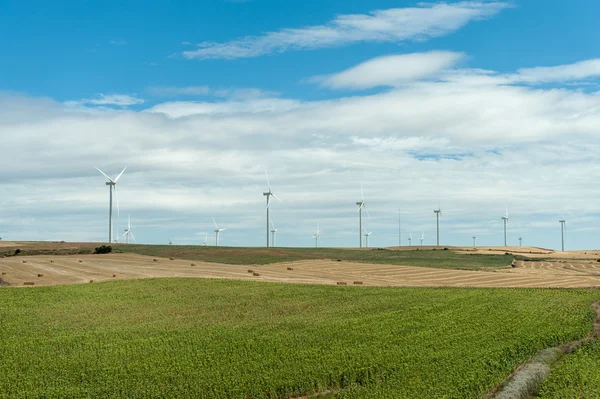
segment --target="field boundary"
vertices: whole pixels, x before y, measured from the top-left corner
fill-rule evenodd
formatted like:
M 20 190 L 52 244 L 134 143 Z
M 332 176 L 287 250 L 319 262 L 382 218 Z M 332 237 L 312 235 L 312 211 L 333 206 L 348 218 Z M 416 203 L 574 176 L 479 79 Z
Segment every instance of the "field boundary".
M 484 396 L 484 399 L 523 399 L 535 397 L 541 385 L 550 375 L 552 371 L 552 367 L 565 356 L 572 353 L 586 344 L 600 337 L 600 300 L 590 305 L 596 313 L 592 330 L 587 336 L 582 339 L 570 342 L 556 347 L 543 349 L 527 361 L 518 366 L 502 383 L 495 387 Z

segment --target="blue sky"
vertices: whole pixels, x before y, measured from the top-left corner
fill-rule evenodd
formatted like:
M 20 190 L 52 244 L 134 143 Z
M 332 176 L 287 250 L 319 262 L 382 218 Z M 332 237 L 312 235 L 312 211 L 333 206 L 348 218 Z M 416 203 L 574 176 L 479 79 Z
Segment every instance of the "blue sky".
M 425 234 L 425 244 L 432 244 L 438 195 L 444 212 L 442 245 L 468 245 L 476 234 L 481 245 L 501 244 L 501 216 L 509 206 L 511 244 L 522 234 L 524 244 L 557 248 L 560 243 L 559 217 L 568 219 L 568 248 L 598 248 L 600 219 L 593 203 L 599 192 L 593 185 L 600 167 L 595 160 L 600 112 L 598 88 L 600 65 L 595 18 L 600 12 L 600 4 L 592 1 L 455 1 L 422 3 L 411 1 L 328 1 L 272 0 L 180 2 L 144 1 L 5 1 L 0 4 L 0 126 L 7 155 L 0 162 L 0 187 L 9 195 L 0 200 L 0 236 L 6 239 L 103 240 L 105 235 L 107 191 L 93 165 L 115 175 L 128 164 L 120 186 L 121 215 L 116 227 L 124 229 L 124 213 L 131 214 L 137 240 L 149 243 L 203 243 L 214 216 L 230 227 L 220 238 L 223 245 L 261 245 L 264 241 L 264 166 L 268 167 L 276 193 L 286 200 L 272 209 L 281 245 L 308 246 L 319 222 L 324 246 L 356 246 L 356 202 L 362 180 L 370 213 L 371 246 L 397 244 L 397 212 L 401 208 L 403 236 Z

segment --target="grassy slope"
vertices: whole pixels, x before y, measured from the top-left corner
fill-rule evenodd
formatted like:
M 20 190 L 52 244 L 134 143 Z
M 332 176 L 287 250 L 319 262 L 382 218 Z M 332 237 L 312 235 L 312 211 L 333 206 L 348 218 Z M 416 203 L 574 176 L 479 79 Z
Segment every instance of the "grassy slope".
M 589 343 L 581 348 L 573 354 L 567 356 L 553 369 L 549 379 L 545 381 L 538 396 L 542 398 L 597 398 L 600 394 L 600 341 L 596 340 Z
M 600 293 L 591 291 L 500 289 L 453 289 L 333 287 L 196 279 L 152 279 L 95 284 L 25 289 L 0 289 L 0 398 L 29 397 L 109 397 L 285 398 L 340 387 L 345 389 L 334 396 L 353 398 L 476 398 L 504 379 L 516 365 L 541 349 L 587 335 L 594 317 L 589 305 Z
M 512 255 L 486 255 L 464 254 L 441 250 L 403 250 L 399 251 L 389 250 L 361 250 L 322 248 L 318 249 L 302 248 L 238 248 L 158 245 L 121 245 L 115 248 L 124 252 L 128 252 L 151 256 L 170 257 L 193 260 L 233 264 L 262 264 L 300 260 L 319 259 L 327 259 L 375 263 L 472 270 L 503 267 L 509 265 L 513 259 Z

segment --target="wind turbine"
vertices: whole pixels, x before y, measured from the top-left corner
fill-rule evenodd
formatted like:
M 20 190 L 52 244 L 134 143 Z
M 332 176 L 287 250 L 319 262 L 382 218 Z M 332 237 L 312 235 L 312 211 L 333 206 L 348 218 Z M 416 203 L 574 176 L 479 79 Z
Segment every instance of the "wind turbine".
M 423 246 L 424 234 L 424 232 L 422 232 L 422 234 L 420 238 L 420 245 Z
M 475 236 L 471 237 L 473 238 L 473 247 L 476 247 L 476 241 L 477 237 Z
M 267 202 L 266 211 L 267 215 L 266 246 L 268 247 L 270 246 L 269 239 L 269 231 L 270 225 L 269 220 L 270 197 L 272 196 L 274 197 L 281 202 L 282 202 L 280 198 L 279 198 L 272 192 L 269 179 L 268 174 L 265 167 L 265 173 L 268 185 L 269 190 L 268 192 L 264 192 L 263 195 L 267 197 Z
M 220 245 L 219 244 L 219 233 L 226 230 L 227 229 L 221 229 L 217 226 L 216 222 L 213 217 L 212 219 L 215 226 L 215 230 L 214 231 L 216 235 L 216 246 Z
M 315 234 L 313 234 L 313 238 L 315 238 L 315 248 L 318 248 L 318 242 L 320 234 L 319 231 L 319 223 L 317 226 L 317 230 Z
M 116 184 L 127 168 L 127 165 L 121 172 L 114 180 L 97 167 L 95 168 L 110 181 L 105 184 L 109 186 L 109 238 L 108 243 L 112 243 L 112 198 L 113 186 L 114 188 L 116 198 L 118 215 L 119 215 L 119 207 L 118 196 L 116 188 Z
M 412 237 L 412 233 L 409 233 L 408 242 L 409 240 L 409 248 L 411 245 Z
M 437 229 L 436 244 L 438 246 L 440 245 L 439 234 L 439 219 L 442 214 L 442 211 L 440 206 L 438 203 L 438 209 L 433 211 L 436 215 L 436 225 Z
M 562 251 L 564 252 L 565 249 L 564 244 L 564 234 L 566 230 L 566 221 L 563 216 L 563 219 L 559 220 L 559 222 L 561 225 L 561 243 Z
M 369 246 L 369 236 L 373 233 L 371 232 L 367 232 L 367 231 L 363 229 L 365 238 L 366 240 L 366 248 L 370 247 Z
M 509 217 L 508 215 L 507 206 L 506 209 L 505 214 L 502 218 L 504 226 L 504 245 L 506 248 L 507 244 L 507 226 Z
M 272 236 L 272 240 L 271 240 L 273 248 L 275 245 L 275 234 L 278 230 L 276 229 L 272 220 L 271 219 L 271 224 L 272 228 L 271 232 Z
M 209 234 L 205 233 L 205 240 L 203 246 L 207 246 L 208 244 L 208 235 Z
M 370 218 L 367 208 L 366 210 L 366 203 L 364 200 L 364 196 L 362 182 L 361 185 L 361 201 L 355 203 L 359 206 L 358 213 L 359 211 L 359 245 L 361 249 L 362 247 L 362 230 L 363 232 L 362 225 L 362 210 L 364 207 L 367 212 L 367 214 Z
M 125 233 L 122 235 L 126 237 L 126 244 L 129 244 L 129 236 L 131 235 L 132 239 L 133 237 L 134 242 L 136 242 L 135 238 L 131 230 L 131 223 L 130 216 L 128 216 L 128 227 L 129 228 L 125 229 Z
M 520 235 L 518 238 L 519 242 L 519 246 L 522 246 L 522 238 Z

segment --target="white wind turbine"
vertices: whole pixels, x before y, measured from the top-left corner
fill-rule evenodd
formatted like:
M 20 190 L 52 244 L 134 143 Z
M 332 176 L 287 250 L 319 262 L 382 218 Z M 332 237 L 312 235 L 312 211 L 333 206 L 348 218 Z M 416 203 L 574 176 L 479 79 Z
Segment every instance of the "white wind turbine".
M 219 233 L 226 230 L 227 229 L 220 229 L 216 223 L 215 219 L 213 217 L 212 219 L 215 226 L 215 230 L 214 231 L 216 235 L 216 246 L 219 246 Z
M 441 217 L 442 213 L 441 207 L 439 201 L 439 197 L 438 199 L 438 209 L 434 210 L 434 212 L 436 215 L 436 246 L 439 246 L 440 244 L 440 240 L 439 223 L 440 215 Z
M 129 244 L 129 237 L 131 234 L 131 238 L 132 236 L 134 242 L 136 242 L 136 240 L 131 230 L 131 220 L 129 215 L 128 218 L 128 226 L 126 230 L 125 228 L 125 233 L 122 235 L 126 237 L 126 244 Z
M 476 241 L 477 237 L 475 236 L 472 237 L 473 241 L 473 247 L 476 247 Z
M 366 207 L 366 203 L 364 200 L 363 186 L 361 182 L 361 201 L 355 203 L 359 206 L 358 213 L 359 211 L 359 245 L 361 249 L 362 247 L 362 230 L 363 232 L 362 225 L 362 210 L 364 207 L 367 212 L 367 217 L 368 215 L 370 219 L 370 217 L 369 213 Z
M 519 242 L 519 246 L 522 246 L 522 238 L 520 235 L 518 238 Z
M 272 228 L 271 233 L 272 235 L 271 244 L 274 248 L 275 244 L 275 234 L 278 230 L 276 229 L 272 220 L 271 219 L 271 224 Z
M 364 229 L 363 229 L 366 242 L 366 248 L 369 248 L 369 236 L 372 235 L 373 232 L 368 232 Z
M 504 245 L 506 248 L 507 244 L 507 226 L 509 217 L 508 215 L 507 206 L 506 209 L 505 214 L 502 218 L 504 226 Z
M 281 202 L 282 202 L 280 198 L 278 197 L 272 192 L 269 179 L 268 174 L 265 167 L 265 173 L 268 185 L 269 192 L 264 192 L 263 195 L 267 197 L 266 214 L 267 212 L 267 225 L 266 223 L 267 228 L 266 233 L 266 246 L 268 247 L 270 246 L 269 239 L 269 235 L 270 221 L 269 217 L 270 201 L 270 197 L 272 196 L 274 197 Z
M 313 234 L 313 238 L 315 238 L 315 248 L 318 248 L 318 241 L 320 236 L 319 227 L 319 223 L 317 226 L 317 230 L 315 234 Z
M 424 234 L 424 232 L 422 232 L 422 234 L 420 238 L 420 245 L 423 246 Z
M 116 198 L 118 215 L 119 215 L 119 207 L 118 196 L 116 188 L 116 184 L 127 168 L 127 165 L 121 172 L 114 180 L 97 167 L 95 168 L 110 181 L 105 184 L 109 186 L 109 238 L 108 242 L 111 243 L 112 241 L 112 198 L 113 186 L 114 188 Z
M 203 246 L 207 246 L 208 244 L 208 233 L 205 233 L 205 240 L 203 244 Z
M 561 248 L 564 253 L 565 247 L 564 242 L 564 238 L 566 230 L 566 221 L 563 216 L 563 218 L 558 222 L 561 224 Z
M 409 233 L 408 241 L 409 243 L 409 248 L 411 245 L 412 237 L 412 233 Z

